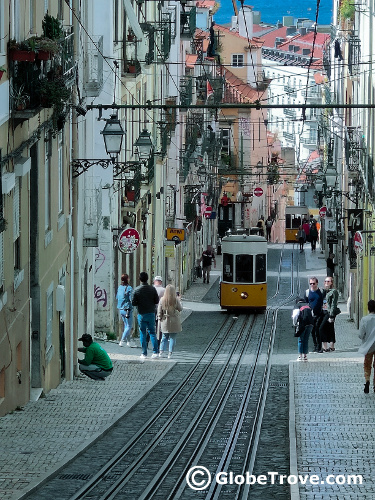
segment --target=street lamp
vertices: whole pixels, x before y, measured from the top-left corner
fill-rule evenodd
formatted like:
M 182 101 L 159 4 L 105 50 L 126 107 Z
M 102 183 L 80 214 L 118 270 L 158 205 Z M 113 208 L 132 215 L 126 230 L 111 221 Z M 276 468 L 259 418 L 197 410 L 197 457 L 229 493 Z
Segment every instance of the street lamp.
M 334 168 L 330 167 L 326 169 L 325 175 L 327 188 L 331 188 L 333 189 L 335 187 L 337 179 L 337 172 Z
M 144 129 L 134 144 L 137 150 L 137 154 L 138 154 L 140 159 L 146 159 L 150 157 L 152 153 L 154 146 L 152 141 L 150 132 L 147 131 L 147 129 Z
M 122 143 L 125 133 L 121 125 L 120 121 L 114 113 L 107 121 L 104 129 L 100 132 L 103 136 L 105 145 L 106 152 L 111 156 L 113 162 L 115 162 L 115 158 L 120 154 Z

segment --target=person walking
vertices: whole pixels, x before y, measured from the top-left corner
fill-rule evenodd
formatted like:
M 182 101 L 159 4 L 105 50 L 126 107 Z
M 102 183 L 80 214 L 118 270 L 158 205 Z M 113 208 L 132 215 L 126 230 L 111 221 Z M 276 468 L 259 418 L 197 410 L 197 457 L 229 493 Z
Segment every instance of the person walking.
M 310 227 L 309 222 L 305 219 L 303 219 L 302 226 L 303 230 L 305 231 L 306 239 L 305 241 L 310 241 Z
M 293 323 L 296 329 L 295 334 L 298 338 L 298 361 L 307 361 L 308 348 L 308 344 L 309 336 L 313 328 L 314 319 L 312 314 L 312 310 L 310 306 L 306 304 L 305 300 L 302 298 L 296 298 L 296 307 L 293 311 L 292 315 Z
M 141 272 L 139 277 L 141 285 L 136 288 L 133 295 L 132 305 L 137 307 L 138 311 L 137 317 L 140 333 L 140 339 L 142 350 L 141 359 L 144 360 L 147 356 L 147 332 L 149 333 L 153 348 L 153 353 L 151 357 L 154 358 L 158 357 L 159 350 L 155 328 L 155 321 L 156 317 L 155 312 L 155 307 L 159 302 L 159 297 L 155 287 L 147 283 L 149 278 L 147 272 Z
M 266 230 L 267 242 L 270 242 L 271 240 L 271 231 L 273 223 L 271 216 L 268 216 L 267 220 L 266 221 Z
M 154 281 L 153 283 L 155 287 L 159 297 L 159 303 L 165 292 L 165 289 L 162 284 L 163 280 L 161 276 L 155 276 Z M 156 334 L 159 347 L 160 348 L 161 335 L 162 335 L 160 326 L 160 322 L 158 321 L 158 317 L 157 312 L 158 306 L 156 306 L 155 315 L 156 313 Z
M 319 332 L 320 323 L 322 319 L 323 295 L 321 291 L 318 286 L 318 277 L 312 276 L 309 280 L 309 289 L 306 290 L 306 300 L 311 308 L 314 321 L 313 323 L 313 327 L 311 332 L 314 345 L 314 352 L 320 352 L 322 347 L 321 346 L 321 342 Z
M 319 332 L 322 343 L 322 351 L 327 352 L 336 350 L 334 346 L 336 341 L 335 336 L 335 330 L 334 323 L 336 315 L 340 312 L 337 306 L 338 298 L 339 295 L 337 289 L 334 288 L 333 278 L 327 276 L 325 280 L 325 290 L 323 293 L 323 317 L 320 325 Z M 329 343 L 331 347 L 327 347 Z
M 359 329 L 359 337 L 362 341 L 362 345 L 359 347 L 358 352 L 364 355 L 364 376 L 365 378 L 364 393 L 368 394 L 369 390 L 372 365 L 374 369 L 373 389 L 375 393 L 375 300 L 368 300 L 368 310 L 369 314 L 363 317 L 360 322 Z
M 216 267 L 216 263 L 215 254 L 212 248 L 213 247 L 209 245 L 205 251 L 203 252 L 201 257 L 200 262 L 202 262 L 203 274 L 203 283 L 207 282 L 209 284 L 212 261 L 214 262 L 214 266 Z
M 129 277 L 126 273 L 121 276 L 121 283 L 118 288 L 116 296 L 117 302 L 117 307 L 120 313 L 124 326 L 123 332 L 119 344 L 121 348 L 125 343 L 129 347 L 134 347 L 131 343 L 131 334 L 133 327 L 134 316 L 133 313 L 132 297 L 133 289 L 129 284 Z
M 316 251 L 316 245 L 318 238 L 318 231 L 315 222 L 312 222 L 310 230 L 310 235 L 311 251 L 314 252 Z
M 182 331 L 180 315 L 182 308 L 181 302 L 176 293 L 175 287 L 168 283 L 165 293 L 158 306 L 158 318 L 161 326 L 162 336 L 161 342 L 159 355 L 161 358 L 168 347 L 168 358 L 171 358 L 176 342 L 177 333 Z M 168 346 L 168 341 L 169 343 L 169 349 Z
M 85 353 L 85 356 L 83 360 L 78 359 L 79 369 L 83 374 L 94 380 L 103 380 L 111 374 L 113 370 L 112 362 L 106 351 L 97 343 L 93 341 L 92 336 L 88 334 L 84 334 L 78 340 L 82 342 L 84 347 L 78 349 L 79 352 Z
M 326 261 L 327 271 L 327 277 L 333 277 L 334 275 L 335 264 L 334 261 L 335 254 L 333 253 L 329 253 L 329 255 Z
M 306 234 L 304 230 L 302 225 L 300 225 L 297 234 L 297 239 L 299 243 L 300 252 L 302 253 L 304 250 L 304 244 L 306 240 Z

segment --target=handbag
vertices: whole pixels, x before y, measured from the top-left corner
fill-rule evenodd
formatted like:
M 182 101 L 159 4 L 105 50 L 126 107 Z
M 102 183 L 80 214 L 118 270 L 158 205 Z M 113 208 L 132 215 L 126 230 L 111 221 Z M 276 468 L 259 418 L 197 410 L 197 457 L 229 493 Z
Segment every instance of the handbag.
M 334 316 L 336 316 L 340 314 L 341 313 L 341 309 L 338 307 L 336 307 L 334 311 Z

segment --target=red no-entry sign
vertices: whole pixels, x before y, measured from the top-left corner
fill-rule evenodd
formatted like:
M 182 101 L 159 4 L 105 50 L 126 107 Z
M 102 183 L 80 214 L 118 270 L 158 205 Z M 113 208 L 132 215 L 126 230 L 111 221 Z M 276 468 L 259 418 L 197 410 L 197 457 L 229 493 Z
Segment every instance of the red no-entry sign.
M 320 208 L 319 212 L 319 216 L 322 218 L 324 218 L 326 215 L 327 211 L 327 207 L 325 206 L 324 206 Z
M 263 189 L 260 187 L 256 187 L 254 190 L 254 195 L 258 197 L 262 196 L 263 194 Z

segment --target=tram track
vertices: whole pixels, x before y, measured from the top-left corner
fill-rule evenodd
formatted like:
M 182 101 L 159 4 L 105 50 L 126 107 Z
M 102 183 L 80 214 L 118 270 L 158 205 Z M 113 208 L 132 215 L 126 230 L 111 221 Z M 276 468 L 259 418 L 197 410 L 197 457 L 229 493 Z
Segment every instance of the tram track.
M 227 342 L 230 334 L 234 335 L 236 341 L 232 345 L 227 355 L 227 360 L 217 376 L 211 383 L 213 388 L 207 395 L 197 411 L 197 415 L 201 414 L 203 408 L 207 408 L 212 400 L 215 389 L 220 383 L 232 361 L 239 343 L 243 337 L 243 332 L 233 333 L 234 326 L 239 322 L 227 317 L 219 333 L 207 348 L 196 365 L 178 387 L 176 387 L 172 394 L 159 410 L 117 454 L 82 488 L 70 499 L 93 498 L 113 498 L 117 491 L 129 482 L 139 468 L 150 455 L 151 451 L 163 440 L 175 421 L 180 418 L 187 404 L 191 402 L 198 388 L 202 388 L 202 383 L 207 382 L 206 377 L 219 355 L 223 357 L 223 345 Z M 123 471 L 111 487 L 106 486 L 104 495 L 99 496 L 95 493 L 100 489 L 98 485 L 113 474 L 116 467 Z M 153 437 L 148 431 L 157 421 L 160 423 L 162 415 L 168 413 L 166 422 Z M 130 464 L 127 464 L 124 472 L 124 459 L 134 449 L 137 455 Z M 243 318 L 243 325 L 240 330 L 244 329 L 249 322 L 249 315 Z M 182 390 L 187 387 L 187 393 L 181 398 Z M 147 443 L 140 446 L 140 440 Z
M 74 500 L 83 498 L 98 499 L 130 498 L 139 499 L 159 499 L 196 498 L 197 492 L 187 486 L 185 479 L 190 468 L 198 464 L 206 466 L 215 478 L 216 472 L 253 473 L 270 378 L 271 361 L 279 309 L 289 302 L 295 291 L 294 251 L 291 255 L 291 273 L 287 288 L 280 286 L 283 249 L 280 255 L 276 292 L 273 296 L 274 302 L 280 295 L 280 301 L 268 307 L 263 315 L 241 315 L 237 318 L 228 315 L 196 363 L 153 414 L 112 458 L 93 475 L 85 479 L 85 485 L 81 487 L 83 481 L 77 481 L 68 498 Z M 230 494 L 230 498 L 244 499 L 249 497 L 249 485 L 228 485 L 224 487 L 213 480 L 204 495 L 207 500 Z M 285 296 L 288 287 L 289 293 Z

